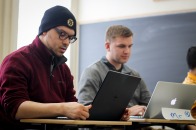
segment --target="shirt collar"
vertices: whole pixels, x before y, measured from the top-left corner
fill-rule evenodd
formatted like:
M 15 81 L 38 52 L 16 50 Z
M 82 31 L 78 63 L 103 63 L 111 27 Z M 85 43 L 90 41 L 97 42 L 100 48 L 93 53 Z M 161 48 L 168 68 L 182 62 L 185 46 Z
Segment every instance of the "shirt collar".
M 33 49 L 33 50 L 38 57 L 40 57 L 42 61 L 48 64 L 52 64 L 53 62 L 54 66 L 54 67 L 62 64 L 66 62 L 67 60 L 67 58 L 63 56 L 59 57 L 60 56 L 57 56 L 44 45 L 41 41 L 38 36 L 37 36 L 33 42 L 30 46 L 35 49 Z
M 118 70 L 114 67 L 116 66 L 114 66 L 107 60 L 106 56 L 103 56 L 101 60 L 110 70 L 121 72 L 123 68 L 123 63 L 120 69 Z

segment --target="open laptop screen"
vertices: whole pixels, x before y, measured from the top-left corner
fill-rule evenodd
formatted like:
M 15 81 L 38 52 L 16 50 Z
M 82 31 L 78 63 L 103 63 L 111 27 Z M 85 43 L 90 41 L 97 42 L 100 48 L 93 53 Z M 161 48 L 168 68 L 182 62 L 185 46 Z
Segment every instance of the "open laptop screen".
M 169 82 L 159 81 L 156 86 L 153 92 L 150 100 L 147 106 L 147 109 L 144 115 L 144 118 L 159 118 L 159 119 L 163 118 L 161 110 L 163 108 L 171 108 L 184 109 L 188 109 L 190 110 L 193 104 L 196 99 L 196 94 L 195 96 L 196 89 L 196 85 L 190 85 L 179 83 Z
M 88 120 L 120 120 L 122 115 L 133 95 L 141 79 L 142 78 L 135 77 L 127 74 L 123 74 L 119 72 L 113 71 L 109 71 L 106 76 L 99 90 L 92 103 L 92 107 L 89 112 L 90 114 L 90 118 L 89 116 Z

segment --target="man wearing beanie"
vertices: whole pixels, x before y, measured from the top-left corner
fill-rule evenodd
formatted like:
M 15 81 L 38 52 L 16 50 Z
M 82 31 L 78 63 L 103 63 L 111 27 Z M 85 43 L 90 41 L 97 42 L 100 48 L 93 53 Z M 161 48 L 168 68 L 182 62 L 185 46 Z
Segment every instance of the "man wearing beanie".
M 0 67 L 0 130 L 9 129 L 19 130 L 26 128 L 31 129 L 29 125 L 20 123 L 19 119 L 30 118 L 51 118 L 59 116 L 65 116 L 72 119 L 79 119 L 84 120 L 90 116 L 88 112 L 91 106 L 85 106 L 81 104 L 77 103 L 73 83 L 73 77 L 68 67 L 65 63 L 67 59 L 63 55 L 71 43 L 75 42 L 77 40 L 76 35 L 76 20 L 74 16 L 67 8 L 60 6 L 55 6 L 45 11 L 44 15 L 41 21 L 38 34 L 31 44 L 23 47 L 19 49 L 5 57 Z

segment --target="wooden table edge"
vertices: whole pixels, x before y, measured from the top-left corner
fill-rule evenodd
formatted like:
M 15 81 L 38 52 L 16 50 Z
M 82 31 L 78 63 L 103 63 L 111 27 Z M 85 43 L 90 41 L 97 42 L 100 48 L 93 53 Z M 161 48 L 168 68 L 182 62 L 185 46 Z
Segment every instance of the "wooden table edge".
M 90 120 L 71 120 L 55 119 L 21 119 L 20 122 L 25 123 L 36 123 L 51 124 L 58 124 L 73 125 L 132 125 L 132 122 L 130 121 L 96 121 L 92 120 L 94 121 Z
M 171 123 L 186 124 L 196 124 L 196 120 L 173 120 L 159 119 L 131 119 L 128 121 L 135 122 L 139 122 L 154 123 Z

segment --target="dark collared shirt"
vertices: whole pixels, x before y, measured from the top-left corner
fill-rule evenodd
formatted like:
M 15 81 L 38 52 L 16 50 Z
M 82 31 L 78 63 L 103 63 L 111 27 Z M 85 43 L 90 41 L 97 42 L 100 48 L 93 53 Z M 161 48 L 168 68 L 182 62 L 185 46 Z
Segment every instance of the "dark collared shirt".
M 109 62 L 105 56 L 103 56 L 101 60 L 104 64 L 105 63 L 110 70 L 121 72 L 123 67 L 123 63 L 120 69 L 118 70 L 114 67 L 116 66 L 114 66 Z

